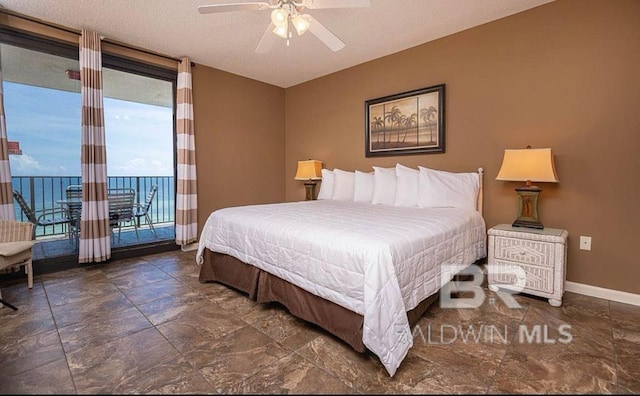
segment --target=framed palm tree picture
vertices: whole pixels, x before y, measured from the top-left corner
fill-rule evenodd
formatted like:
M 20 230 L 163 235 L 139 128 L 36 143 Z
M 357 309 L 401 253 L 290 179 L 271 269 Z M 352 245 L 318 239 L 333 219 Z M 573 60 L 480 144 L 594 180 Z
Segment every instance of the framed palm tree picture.
M 384 97 L 365 101 L 365 157 L 387 156 L 409 154 L 444 153 L 445 149 L 444 108 L 445 84 L 430 87 Z

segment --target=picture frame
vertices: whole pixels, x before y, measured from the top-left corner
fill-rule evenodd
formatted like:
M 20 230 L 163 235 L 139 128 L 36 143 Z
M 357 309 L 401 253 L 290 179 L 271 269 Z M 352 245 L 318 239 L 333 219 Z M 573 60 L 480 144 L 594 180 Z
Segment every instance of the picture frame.
M 445 84 L 433 86 L 365 101 L 365 156 L 370 157 L 415 154 L 445 153 Z

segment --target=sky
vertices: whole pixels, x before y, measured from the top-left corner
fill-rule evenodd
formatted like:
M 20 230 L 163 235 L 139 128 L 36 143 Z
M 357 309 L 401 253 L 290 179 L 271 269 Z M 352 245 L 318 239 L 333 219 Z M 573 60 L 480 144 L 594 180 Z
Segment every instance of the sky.
M 79 93 L 37 87 L 3 81 L 4 99 L 8 141 L 19 141 L 22 155 L 10 155 L 10 164 L 12 176 L 80 176 L 81 116 L 81 98 Z M 112 99 L 104 98 L 105 127 L 107 150 L 107 176 L 173 176 L 173 117 L 171 108 Z

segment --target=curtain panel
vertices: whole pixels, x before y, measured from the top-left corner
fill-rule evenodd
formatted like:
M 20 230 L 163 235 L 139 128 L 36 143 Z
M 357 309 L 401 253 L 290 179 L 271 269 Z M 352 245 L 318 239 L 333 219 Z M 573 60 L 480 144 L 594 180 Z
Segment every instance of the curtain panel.
M 107 192 L 106 149 L 102 84 L 102 61 L 100 36 L 95 32 L 83 30 L 80 39 L 80 73 L 82 106 L 81 123 L 81 165 L 82 187 L 82 205 L 79 244 L 79 263 L 99 262 L 107 260 L 111 257 L 111 246 Z
M 10 168 L 8 149 L 8 142 L 4 106 L 4 96 L 2 83 L 1 54 L 0 55 L 0 219 L 11 220 L 15 220 L 15 214 L 12 191 L 12 178 Z
M 176 221 L 175 219 L 176 241 L 177 245 L 185 245 L 197 241 L 197 206 L 196 169 L 192 86 L 191 63 L 188 57 L 183 57 L 178 67 L 177 94 L 176 102 L 177 162 Z

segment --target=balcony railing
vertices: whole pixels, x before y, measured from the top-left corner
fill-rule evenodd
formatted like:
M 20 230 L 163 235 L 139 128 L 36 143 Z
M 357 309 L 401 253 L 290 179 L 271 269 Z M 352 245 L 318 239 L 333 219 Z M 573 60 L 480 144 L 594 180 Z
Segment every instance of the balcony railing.
M 147 194 L 154 184 L 158 184 L 158 190 L 153 199 L 149 212 L 153 225 L 173 223 L 175 211 L 175 189 L 173 176 L 116 176 L 108 178 L 108 188 L 133 188 L 136 192 L 136 203 L 144 204 Z M 67 186 L 82 184 L 81 176 L 13 176 L 12 181 L 13 189 L 19 191 L 32 209 L 39 210 L 60 207 L 59 200 L 65 199 Z M 38 226 L 36 230 L 36 237 L 58 235 L 65 235 L 66 229 L 64 225 L 42 227 Z M 28 221 L 18 204 L 14 203 L 17 220 Z

